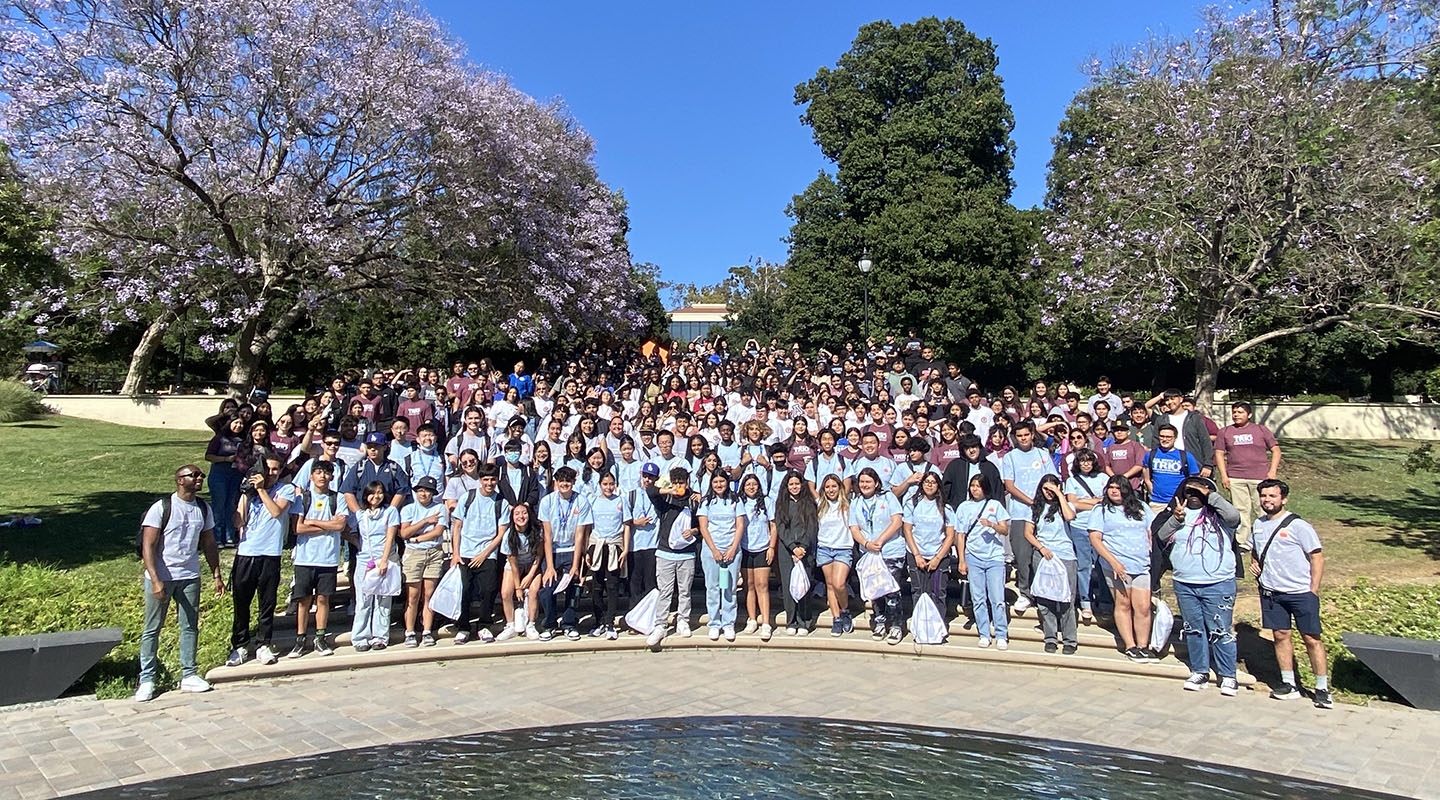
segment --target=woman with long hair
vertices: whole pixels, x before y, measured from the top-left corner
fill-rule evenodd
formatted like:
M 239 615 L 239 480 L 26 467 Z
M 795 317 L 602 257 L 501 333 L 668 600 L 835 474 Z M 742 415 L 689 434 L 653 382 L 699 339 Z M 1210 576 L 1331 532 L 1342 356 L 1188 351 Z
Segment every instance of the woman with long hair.
M 807 636 L 815 622 L 808 592 L 797 600 L 790 593 L 791 572 L 798 569 L 813 575 L 817 555 L 818 511 L 814 495 L 800 474 L 792 471 L 785 476 L 781 492 L 776 502 L 773 517 L 777 541 L 777 551 L 775 559 L 779 564 L 780 588 L 787 626 L 793 636 Z M 826 477 L 838 477 L 828 472 Z
M 1150 567 L 1152 539 L 1151 530 L 1154 513 L 1131 488 L 1129 480 L 1121 476 L 1113 476 L 1106 482 L 1103 501 L 1092 512 L 1090 518 L 1090 541 L 1102 561 L 1102 568 L 1115 600 L 1114 620 L 1127 657 L 1136 662 L 1158 661 L 1158 655 L 1149 646 L 1152 620 Z
M 692 474 L 698 475 L 701 471 L 702 461 L 710 450 L 709 442 L 704 437 L 697 434 L 688 438 L 686 452 L 683 454 L 685 458 L 685 464 Z M 696 485 L 705 486 L 704 482 Z
M 783 466 L 786 470 L 798 472 L 802 474 L 806 471 L 816 452 L 816 443 L 811 434 L 811 423 L 804 415 L 794 419 L 791 434 L 785 442 L 787 456 Z M 782 465 L 776 465 L 777 469 Z
M 605 471 L 598 477 L 598 490 L 589 503 L 589 513 L 582 521 L 588 530 L 585 536 L 587 547 L 587 570 L 593 578 L 591 597 L 595 626 L 589 634 L 593 637 L 603 637 L 613 641 L 619 637 L 614 621 L 624 611 L 620 608 L 619 591 L 628 558 L 624 545 L 626 515 L 624 498 L 618 493 L 618 483 L 613 473 Z
M 696 516 L 704 545 L 700 551 L 706 594 L 707 611 L 709 615 L 708 634 L 711 641 L 718 640 L 723 633 L 727 641 L 734 641 L 737 610 L 736 589 L 740 575 L 739 551 L 745 535 L 746 518 L 727 478 L 718 474 L 711 477 L 706 494 L 701 502 Z
M 1078 645 L 1075 606 L 1077 559 L 1070 532 L 1070 523 L 1075 517 L 1075 511 L 1066 498 L 1060 478 L 1053 475 L 1045 475 L 1040 480 L 1032 502 L 1030 519 L 1025 526 L 1025 537 L 1034 549 L 1032 570 L 1038 570 L 1042 562 L 1059 560 L 1064 568 L 1072 601 L 1064 603 L 1036 596 L 1035 601 L 1045 637 L 1045 651 L 1052 654 L 1059 648 L 1058 637 L 1066 655 L 1074 654 Z
M 975 474 L 968 481 L 965 500 L 954 509 L 954 525 L 957 549 L 960 555 L 959 572 L 969 578 L 979 647 L 988 648 L 994 640 L 1000 650 L 1008 649 L 1008 616 L 1005 597 L 1006 545 L 1009 540 L 1009 515 L 1003 502 L 991 496 L 987 482 L 982 474 Z
M 1071 526 L 1071 538 L 1076 552 L 1077 564 L 1077 592 L 1081 621 L 1087 624 L 1094 622 L 1094 595 L 1110 596 L 1102 574 L 1099 580 L 1094 580 L 1093 575 L 1099 564 L 1098 556 L 1090 542 L 1089 534 L 1093 510 L 1100 504 L 1107 477 L 1100 469 L 1100 458 L 1094 450 L 1083 448 L 1073 452 L 1073 468 L 1064 485 L 1067 501 L 1075 510 L 1076 516 Z
M 929 595 L 943 616 L 946 610 L 950 556 L 954 546 L 955 531 L 951 522 L 951 513 L 945 504 L 941 474 L 928 471 L 921 480 L 918 492 L 905 504 L 903 530 L 908 552 L 907 564 L 911 581 L 912 604 L 918 604 L 922 596 Z
M 565 443 L 565 451 L 556 468 L 562 466 L 569 467 L 575 470 L 578 476 L 585 469 L 586 455 L 586 438 L 577 431 L 569 436 Z
M 212 465 L 209 472 L 211 499 L 214 508 L 227 510 L 236 509 L 244 473 L 235 466 L 240 448 L 244 442 L 245 422 L 239 415 L 230 415 L 223 420 L 218 431 L 207 446 L 205 460 Z M 216 513 L 214 521 L 214 539 L 220 547 L 234 546 L 238 540 L 238 533 L 233 524 L 233 513 Z
M 758 632 L 762 641 L 769 641 L 773 633 L 770 611 L 770 569 L 775 560 L 778 542 L 772 507 L 768 502 L 758 476 L 752 473 L 740 480 L 740 509 L 745 518 L 745 530 L 741 557 L 746 593 L 747 621 L 744 631 L 747 635 Z
M 831 474 L 822 479 L 817 507 L 817 564 L 824 575 L 827 591 L 827 600 L 832 617 L 831 635 L 836 637 L 853 631 L 853 622 L 849 611 L 847 582 L 850 570 L 853 565 L 855 540 L 849 529 L 849 498 L 838 476 Z

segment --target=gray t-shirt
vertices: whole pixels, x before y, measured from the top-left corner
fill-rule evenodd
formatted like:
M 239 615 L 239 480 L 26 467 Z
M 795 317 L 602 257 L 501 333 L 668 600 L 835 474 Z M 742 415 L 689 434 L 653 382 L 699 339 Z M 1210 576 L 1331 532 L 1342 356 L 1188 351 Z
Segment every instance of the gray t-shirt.
M 191 580 L 200 577 L 198 548 L 201 534 L 214 528 L 213 516 L 207 505 L 203 510 L 197 502 L 185 502 L 172 493 L 170 519 L 161 534 L 162 544 L 157 573 L 160 580 L 165 581 Z M 162 501 L 156 501 L 147 512 L 142 522 L 142 526 L 160 528 L 163 514 Z
M 1282 593 L 1305 593 L 1310 591 L 1311 577 L 1309 554 L 1322 549 L 1318 535 L 1310 524 L 1298 518 L 1281 529 L 1280 523 L 1288 514 L 1271 519 L 1257 518 L 1253 524 L 1252 545 L 1256 558 L 1264 552 L 1264 563 L 1259 583 L 1267 589 Z M 1274 542 L 1269 544 L 1273 536 Z

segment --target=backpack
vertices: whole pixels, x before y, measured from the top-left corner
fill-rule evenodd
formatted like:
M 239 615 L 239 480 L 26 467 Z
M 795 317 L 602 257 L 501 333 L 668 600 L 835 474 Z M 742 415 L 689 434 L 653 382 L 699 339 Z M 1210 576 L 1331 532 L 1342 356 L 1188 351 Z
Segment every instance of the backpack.
M 499 528 L 502 513 L 499 500 L 503 499 L 498 492 L 493 505 L 495 512 L 495 522 L 497 533 Z M 478 493 L 478 488 L 473 488 L 467 491 L 466 500 L 466 506 L 467 512 L 470 505 L 472 505 Z
M 1182 481 L 1190 476 L 1190 471 L 1189 464 L 1191 456 L 1187 451 L 1176 448 L 1176 451 L 1181 454 L 1181 469 Z M 1151 466 L 1159 451 L 1158 445 L 1149 450 L 1149 456 L 1146 463 L 1146 468 L 1151 470 Z
M 162 511 L 162 516 L 158 528 L 161 534 L 162 538 L 171 518 L 172 508 L 171 500 L 173 495 L 166 495 L 160 500 Z M 144 527 L 142 519 L 142 524 L 137 531 L 135 539 L 135 545 L 137 558 L 143 561 L 143 553 Z M 202 517 L 210 512 L 210 505 L 204 500 L 196 497 L 195 502 L 202 510 Z

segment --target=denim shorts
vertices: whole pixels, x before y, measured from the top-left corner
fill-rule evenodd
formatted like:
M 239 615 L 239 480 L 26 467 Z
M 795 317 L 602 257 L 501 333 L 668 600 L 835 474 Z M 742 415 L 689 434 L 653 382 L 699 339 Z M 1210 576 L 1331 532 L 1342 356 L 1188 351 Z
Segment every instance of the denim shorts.
M 829 563 L 842 563 L 848 567 L 853 565 L 853 553 L 852 548 L 832 548 L 821 546 L 818 549 L 816 562 L 818 566 L 823 566 Z

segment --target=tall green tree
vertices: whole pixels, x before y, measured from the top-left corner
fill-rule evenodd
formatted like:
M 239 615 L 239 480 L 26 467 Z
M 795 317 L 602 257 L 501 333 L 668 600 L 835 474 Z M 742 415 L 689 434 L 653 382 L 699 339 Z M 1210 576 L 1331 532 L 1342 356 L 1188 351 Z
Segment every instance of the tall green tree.
M 822 67 L 812 79 L 798 86 L 794 98 L 824 155 L 837 166 L 833 175 L 822 172 L 787 208 L 792 220 L 783 327 L 805 345 L 822 346 L 889 329 L 915 327 L 949 356 L 971 363 L 1011 363 L 1027 358 L 1036 340 L 1034 294 L 1023 279 L 1032 228 L 1010 204 L 1014 117 L 1004 95 L 994 44 L 973 35 L 957 20 L 928 17 L 905 25 L 877 22 L 862 27 L 852 45 L 834 67 Z M 856 261 L 867 251 L 875 267 L 868 277 L 860 275 Z M 869 284 L 871 330 L 863 331 L 865 282 Z

